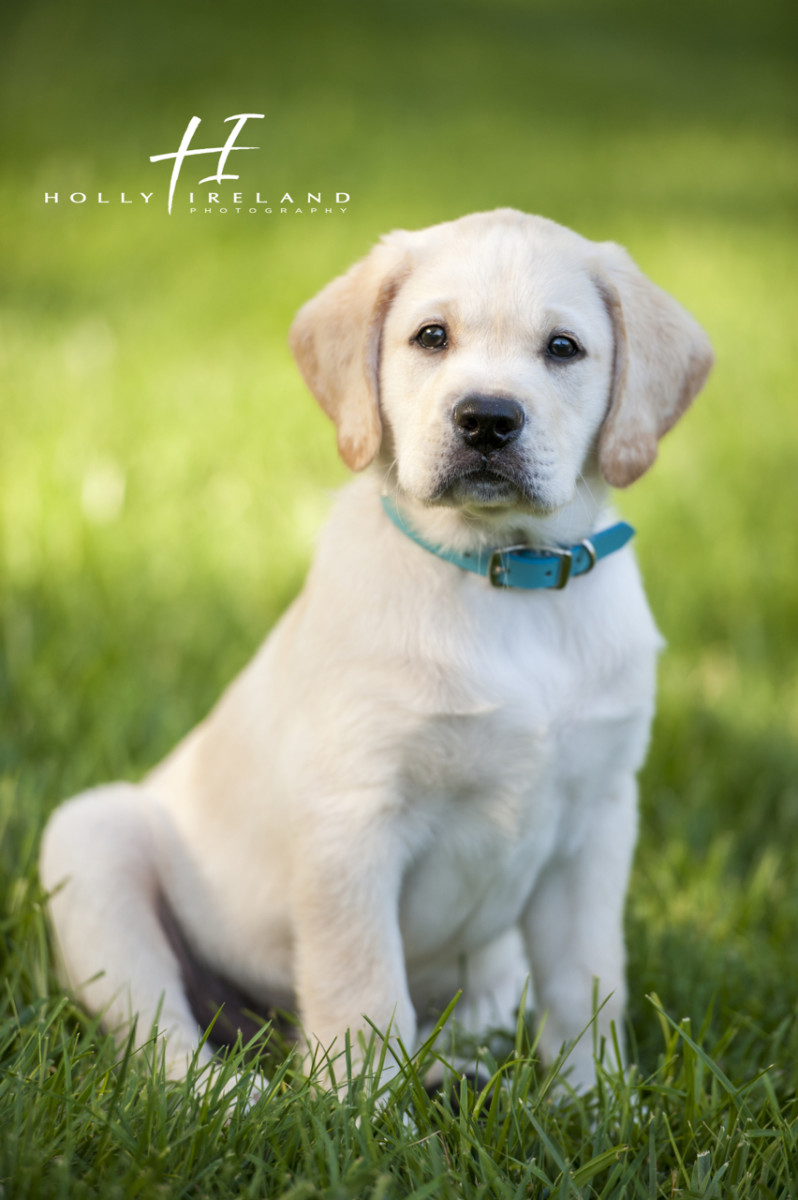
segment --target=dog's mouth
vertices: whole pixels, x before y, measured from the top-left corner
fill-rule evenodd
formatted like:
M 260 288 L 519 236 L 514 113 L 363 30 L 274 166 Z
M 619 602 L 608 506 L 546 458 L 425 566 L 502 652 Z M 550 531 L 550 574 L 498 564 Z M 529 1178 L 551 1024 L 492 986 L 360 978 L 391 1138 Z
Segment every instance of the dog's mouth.
M 506 476 L 490 469 L 484 468 L 452 479 L 444 490 L 439 499 L 443 502 L 448 501 L 455 504 L 476 503 L 482 506 L 510 505 L 518 502 L 520 495 L 517 483 Z
M 509 507 L 530 506 L 537 510 L 550 508 L 534 491 L 524 473 L 510 463 L 495 464 L 484 461 L 476 465 L 454 468 L 441 480 L 431 500 L 431 504 L 447 506 Z

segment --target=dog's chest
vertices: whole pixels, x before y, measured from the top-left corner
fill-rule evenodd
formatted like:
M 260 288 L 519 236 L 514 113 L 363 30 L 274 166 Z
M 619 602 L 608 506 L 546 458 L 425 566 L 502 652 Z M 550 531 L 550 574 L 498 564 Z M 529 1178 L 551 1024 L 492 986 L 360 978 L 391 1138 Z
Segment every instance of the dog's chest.
M 552 636 L 549 642 L 537 641 L 481 665 L 472 705 L 426 714 L 408 736 L 402 760 L 402 784 L 409 835 L 417 847 L 403 884 L 400 919 L 408 958 L 420 961 L 440 953 L 460 953 L 484 943 L 517 921 L 543 867 L 555 856 L 573 853 L 585 838 L 596 803 L 600 803 L 618 772 L 636 768 L 644 750 L 647 721 L 634 706 L 609 702 L 602 680 L 586 669 L 577 649 Z

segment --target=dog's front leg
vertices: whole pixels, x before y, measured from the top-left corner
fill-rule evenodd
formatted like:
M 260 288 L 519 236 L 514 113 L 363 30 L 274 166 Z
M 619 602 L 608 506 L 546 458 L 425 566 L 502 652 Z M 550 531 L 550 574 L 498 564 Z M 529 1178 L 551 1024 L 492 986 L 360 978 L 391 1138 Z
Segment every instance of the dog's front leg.
M 361 1034 L 367 1043 L 375 1028 L 390 1039 L 382 1078 L 390 1077 L 399 1067 L 392 1051 L 398 1039 L 410 1050 L 416 1035 L 416 1016 L 409 994 L 398 913 L 402 870 L 400 838 L 377 821 L 366 828 L 331 829 L 325 821 L 302 847 L 302 860 L 295 865 L 295 980 L 303 1027 L 311 1045 L 329 1051 L 334 1073 L 339 1080 L 346 1074 L 343 1057 L 345 1031 L 351 1030 L 352 1060 L 355 1069 L 362 1064 Z
M 569 853 L 562 853 L 545 868 L 522 917 L 521 925 L 532 970 L 538 1016 L 543 1022 L 539 1043 L 545 1060 L 554 1061 L 564 1044 L 576 1043 L 569 1053 L 565 1069 L 569 1084 L 581 1091 L 595 1084 L 593 1019 L 595 994 L 600 1010 L 595 1019 L 599 1045 L 603 1039 L 610 1047 L 613 1024 L 622 1047 L 622 1021 L 625 1003 L 623 912 L 628 876 L 636 837 L 636 782 L 632 776 L 613 787 L 611 794 L 594 802 L 577 846 Z M 604 1064 L 616 1067 L 611 1047 Z

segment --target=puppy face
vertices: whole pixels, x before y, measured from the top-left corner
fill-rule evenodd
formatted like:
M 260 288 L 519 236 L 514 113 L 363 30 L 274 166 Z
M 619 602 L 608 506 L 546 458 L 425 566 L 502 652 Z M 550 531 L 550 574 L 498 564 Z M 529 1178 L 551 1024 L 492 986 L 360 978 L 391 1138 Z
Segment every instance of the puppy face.
M 414 241 L 412 269 L 398 288 L 384 321 L 380 370 L 382 422 L 390 429 L 398 483 L 403 491 L 429 504 L 492 508 L 519 507 L 547 513 L 571 501 L 608 407 L 613 375 L 614 342 L 611 316 L 589 269 L 581 239 L 564 230 L 553 238 L 547 222 L 531 229 L 520 223 L 483 222 L 464 233 L 457 223 L 428 231 Z
M 686 311 L 645 277 L 619 245 L 592 242 L 546 219 L 500 208 L 415 232 L 397 231 L 384 238 L 368 256 L 303 306 L 292 325 L 290 344 L 308 386 L 336 424 L 340 454 L 351 468 L 361 470 L 381 452 L 385 471 L 395 471 L 399 489 L 426 504 L 489 510 L 516 508 L 543 515 L 569 504 L 580 477 L 600 476 L 614 486 L 626 487 L 646 471 L 656 457 L 658 440 L 673 425 L 703 385 L 714 359 L 706 335 Z

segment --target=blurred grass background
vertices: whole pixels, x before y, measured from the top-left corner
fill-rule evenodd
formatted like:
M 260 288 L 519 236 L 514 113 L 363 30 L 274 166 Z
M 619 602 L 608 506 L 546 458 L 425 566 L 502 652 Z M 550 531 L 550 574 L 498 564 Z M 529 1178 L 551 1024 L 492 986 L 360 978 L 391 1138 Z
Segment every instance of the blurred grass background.
M 796 300 L 795 10 L 785 3 L 598 1 L 455 0 L 283 5 L 30 0 L 2 16 L 0 290 L 0 629 L 0 811 L 3 909 L 17 915 L 36 902 L 31 870 L 43 816 L 61 798 L 95 781 L 143 772 L 205 712 L 299 588 L 332 490 L 344 480 L 330 427 L 301 384 L 285 342 L 295 308 L 389 228 L 418 226 L 507 203 L 627 246 L 643 269 L 694 313 L 711 334 L 719 361 L 705 394 L 663 446 L 655 470 L 617 502 L 632 523 L 653 609 L 670 645 L 661 664 L 661 698 L 651 755 L 642 780 L 642 834 L 629 906 L 631 1013 L 642 1056 L 660 1035 L 642 997 L 653 988 L 672 1012 L 735 1026 L 726 1069 L 754 1073 L 780 1025 L 795 1014 L 798 946 L 798 671 Z M 236 159 L 243 191 L 352 193 L 346 215 L 166 214 L 169 167 L 147 157 L 174 149 L 191 115 L 204 118 L 196 143 L 216 144 L 225 117 L 245 110 L 267 114 L 247 129 L 261 153 Z M 43 193 L 157 193 L 149 206 L 45 206 Z M 48 986 L 41 961 L 14 976 L 23 999 Z M 5 934 L 6 965 L 25 949 Z

